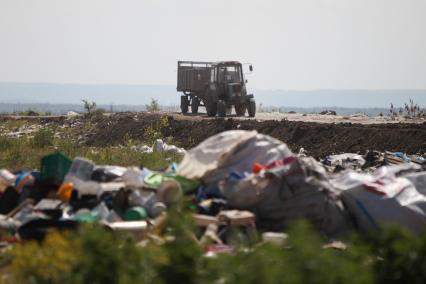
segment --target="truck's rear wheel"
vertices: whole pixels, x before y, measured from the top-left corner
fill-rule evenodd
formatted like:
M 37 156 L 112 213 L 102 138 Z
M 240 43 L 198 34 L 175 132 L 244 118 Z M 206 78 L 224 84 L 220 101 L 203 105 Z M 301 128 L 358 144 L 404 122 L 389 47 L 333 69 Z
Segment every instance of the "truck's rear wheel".
M 198 112 L 199 102 L 198 98 L 193 97 L 195 98 L 192 99 L 191 106 L 191 110 L 193 114 L 197 114 Z
M 226 103 L 224 101 L 220 100 L 219 102 L 218 100 L 217 107 L 217 112 L 219 117 L 225 117 L 226 115 Z
M 246 105 L 241 103 L 240 104 L 236 104 L 235 107 L 235 111 L 237 116 L 244 116 L 246 111 Z
M 206 108 L 207 114 L 209 117 L 213 117 L 216 116 L 217 112 L 217 108 L 216 104 L 212 105 L 206 105 Z
M 248 113 L 250 117 L 254 117 L 256 113 L 256 104 L 254 99 L 250 99 L 248 103 L 248 108 L 247 106 Z
M 206 110 L 207 114 L 209 117 L 213 117 L 216 116 L 217 112 L 217 101 L 207 92 L 204 99 L 203 100 Z
M 181 98 L 181 102 L 180 107 L 183 114 L 186 114 L 188 112 L 188 108 L 189 104 L 188 97 L 184 95 L 182 95 Z

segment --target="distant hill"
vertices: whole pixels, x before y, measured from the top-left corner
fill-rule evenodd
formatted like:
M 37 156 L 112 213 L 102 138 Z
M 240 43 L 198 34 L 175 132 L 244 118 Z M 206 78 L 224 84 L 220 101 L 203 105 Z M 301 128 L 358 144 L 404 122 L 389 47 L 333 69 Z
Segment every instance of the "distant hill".
M 180 99 L 174 85 L 91 85 L 69 84 L 35 83 L 0 83 L 0 103 L 20 103 L 80 104 L 82 99 L 90 100 L 105 105 L 143 105 L 149 103 L 151 98 L 157 99 L 161 105 L 168 106 L 179 105 Z M 301 107 L 306 108 L 319 107 L 368 108 L 388 108 L 391 102 L 396 106 L 402 106 L 411 98 L 417 103 L 424 107 L 426 106 L 426 90 L 322 90 L 304 91 L 282 90 L 251 90 L 255 95 L 257 103 L 261 103 L 265 106 L 286 107 Z

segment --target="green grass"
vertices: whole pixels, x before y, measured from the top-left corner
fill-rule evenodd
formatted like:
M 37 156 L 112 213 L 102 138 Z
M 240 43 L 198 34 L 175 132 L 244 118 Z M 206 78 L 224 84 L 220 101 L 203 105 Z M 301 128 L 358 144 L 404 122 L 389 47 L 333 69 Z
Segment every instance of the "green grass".
M 28 122 L 27 120 L 19 119 L 9 119 L 1 122 L 1 127 L 7 130 L 10 130 L 17 129 L 28 124 Z
M 40 168 L 40 164 L 41 158 L 45 155 L 56 151 L 60 151 L 64 153 L 72 159 L 78 156 L 84 157 L 93 160 L 96 164 L 127 166 L 143 166 L 155 170 L 164 169 L 173 162 L 177 162 L 181 159 L 180 155 L 165 153 L 152 153 L 148 154 L 139 152 L 125 146 L 121 147 L 116 146 L 100 147 L 87 147 L 65 139 L 54 139 L 52 131 L 46 130 L 40 130 L 34 134 L 33 138 L 26 137 L 18 138 L 11 138 L 0 135 L 0 168 L 5 168 L 14 171 L 23 169 L 28 170 L 36 169 Z

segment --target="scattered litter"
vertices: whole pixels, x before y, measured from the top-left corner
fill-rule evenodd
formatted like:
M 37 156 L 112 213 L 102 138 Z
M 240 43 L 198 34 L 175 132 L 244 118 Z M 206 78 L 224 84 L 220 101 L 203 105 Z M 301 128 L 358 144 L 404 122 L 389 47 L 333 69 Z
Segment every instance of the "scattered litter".
M 326 165 L 332 168 L 333 168 L 334 173 L 335 172 L 345 169 L 351 169 L 355 170 L 360 169 L 365 164 L 365 160 L 361 155 L 357 154 L 350 153 L 346 153 L 344 154 L 327 156 L 322 162 Z
M 142 246 L 150 241 L 161 245 L 174 236 L 163 237 L 158 234 L 172 208 L 181 204 L 190 212 L 196 226 L 200 228 L 201 234 L 195 237 L 207 256 L 234 252 L 236 248 L 230 244 L 228 237 L 231 231 L 238 230 L 243 234 L 260 233 L 262 241 L 281 246 L 287 246 L 288 237 L 284 232 L 292 221 L 305 217 L 319 231 L 332 240 L 353 230 L 357 229 L 367 234 L 379 229 L 380 224 L 398 224 L 416 233 L 420 233 L 426 225 L 426 183 L 425 158 L 419 155 L 410 155 L 400 152 L 385 152 L 368 151 L 365 155 L 350 153 L 329 156 L 320 162 L 309 156 L 303 148 L 295 155 L 283 142 L 254 131 L 234 130 L 220 133 L 207 139 L 188 151 L 158 140 L 149 149 L 154 152 L 171 152 L 185 155 L 180 164 L 171 164 L 167 169 L 156 171 L 141 167 L 123 167 L 112 165 L 97 165 L 92 161 L 82 157 L 70 158 L 61 153 L 52 153 L 41 158 L 40 170 L 11 172 L 6 169 L 0 170 L 0 229 L 2 237 L 17 240 L 41 240 L 52 230 L 74 230 L 82 223 L 100 223 L 118 233 L 131 234 Z M 333 241 L 323 247 L 344 250 L 346 245 L 338 241 Z
M 68 111 L 66 114 L 66 115 L 68 118 L 75 117 L 79 115 L 77 112 L 72 111 Z
M 320 115 L 335 115 L 333 116 L 337 115 L 336 111 L 332 110 L 325 110 L 323 111 L 322 112 L 321 110 Z
M 350 114 L 350 118 L 365 118 L 365 119 L 369 117 L 365 114 L 363 113 L 356 113 L 351 115 Z
M 153 152 L 166 152 L 178 154 L 185 154 L 186 151 L 182 148 L 180 148 L 174 145 L 169 145 L 162 140 L 161 139 L 157 139 L 154 143 L 152 147 Z
M 180 148 L 174 145 L 170 145 L 165 142 L 161 139 L 157 139 L 153 144 L 152 147 L 146 145 L 138 146 L 133 146 L 133 150 L 139 151 L 143 153 L 162 152 L 166 152 L 171 153 L 178 154 L 182 155 L 186 153 L 186 149 Z

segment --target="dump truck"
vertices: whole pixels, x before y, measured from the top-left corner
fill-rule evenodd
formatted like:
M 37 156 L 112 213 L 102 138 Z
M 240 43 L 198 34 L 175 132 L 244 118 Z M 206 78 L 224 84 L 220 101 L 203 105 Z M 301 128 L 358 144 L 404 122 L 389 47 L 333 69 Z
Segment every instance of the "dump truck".
M 192 114 L 197 114 L 200 106 L 204 106 L 208 116 L 215 117 L 217 114 L 220 118 L 230 114 L 233 106 L 237 116 L 244 116 L 247 110 L 249 117 L 254 117 L 256 112 L 256 105 L 253 94 L 247 94 L 246 83 L 241 62 L 235 61 L 213 62 L 183 61 L 178 61 L 177 82 L 177 91 L 182 93 L 180 107 L 183 114 L 187 114 L 190 106 Z M 248 69 L 253 70 L 251 64 Z

